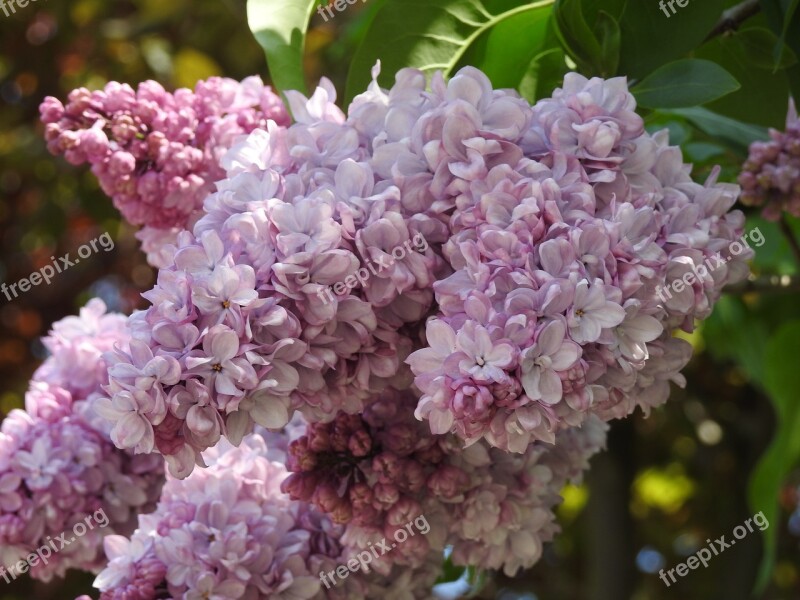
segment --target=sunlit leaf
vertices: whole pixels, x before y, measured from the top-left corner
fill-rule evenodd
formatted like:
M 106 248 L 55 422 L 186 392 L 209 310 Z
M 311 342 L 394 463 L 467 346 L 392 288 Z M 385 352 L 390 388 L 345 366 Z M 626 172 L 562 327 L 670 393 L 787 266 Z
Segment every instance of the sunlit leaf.
M 387 0 L 375 16 L 364 39 L 353 57 L 348 76 L 346 99 L 350 99 L 369 85 L 371 67 L 379 60 L 383 66 L 379 82 L 385 86 L 392 85 L 394 74 L 403 67 L 414 67 L 430 73 L 439 69 L 447 76 L 451 74 L 474 44 L 488 31 L 507 20 L 523 14 L 548 10 L 555 0 L 543 0 L 522 4 L 515 0 L 463 0 Z
M 271 79 L 275 87 L 280 91 L 291 90 L 306 91 L 303 69 L 303 56 L 306 32 L 310 18 L 317 5 L 317 0 L 248 0 L 247 11 L 249 25 L 256 39 L 265 51 Z

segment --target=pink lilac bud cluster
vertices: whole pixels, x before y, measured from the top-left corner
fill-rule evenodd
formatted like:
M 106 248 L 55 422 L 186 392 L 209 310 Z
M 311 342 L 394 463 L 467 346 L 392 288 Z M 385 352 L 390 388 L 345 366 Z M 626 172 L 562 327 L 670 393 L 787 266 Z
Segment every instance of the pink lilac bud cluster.
M 296 408 L 312 420 L 331 420 L 339 409 L 353 414 L 363 410 L 365 400 L 389 385 L 407 387 L 412 377 L 403 362 L 418 341 L 419 324 L 432 306 L 432 287 L 442 263 L 415 220 L 403 218 L 399 189 L 388 182 L 378 185 L 354 129 L 345 125 L 332 88 L 324 82 L 311 99 L 288 93 L 297 122 L 285 130 L 273 124 L 234 147 L 224 160 L 229 176 L 205 202 L 205 213 L 190 232 L 180 234 L 169 266 L 160 270 L 155 288 L 143 294 L 153 306 L 131 318 L 131 349 L 111 356 L 109 399 L 102 403 L 101 411 L 114 423 L 112 438 L 122 447 L 146 453 L 156 449 L 166 456 L 173 473 L 185 476 L 202 461 L 200 453 L 225 435 L 236 443 L 257 424 L 267 428 L 283 427 Z M 341 298 L 327 293 L 329 286 L 346 281 L 351 293 Z M 361 271 L 361 284 L 354 278 Z
M 739 182 L 742 187 L 741 202 L 746 205 L 763 207 L 762 214 L 766 219 L 777 221 L 785 211 L 796 217 L 800 217 L 800 120 L 793 100 L 791 100 L 785 131 L 770 130 L 770 141 L 757 141 L 751 144 L 748 158 L 739 177 Z
M 111 536 L 104 541 L 109 563 L 94 582 L 103 600 L 153 600 L 157 598 L 246 598 L 254 600 L 334 600 L 365 599 L 368 586 L 391 587 L 391 583 L 377 576 L 351 577 L 327 588 L 321 584 L 319 573 L 335 569 L 343 560 L 342 527 L 304 503 L 291 501 L 279 488 L 287 473 L 283 465 L 267 460 L 268 451 L 263 437 L 251 434 L 237 449 L 224 441 L 204 455 L 209 468 L 197 471 L 183 480 L 168 478 L 156 512 L 139 517 L 139 527 L 130 538 Z M 398 598 L 424 597 L 394 595 Z M 402 578 L 403 571 L 398 569 L 396 574 Z
M 289 125 L 289 115 L 279 97 L 257 77 L 250 77 L 241 82 L 225 78 L 214 77 L 197 84 L 194 91 L 182 89 L 170 94 L 154 80 L 141 83 L 136 90 L 125 84 L 112 82 L 96 92 L 79 87 L 70 94 L 66 106 L 54 97 L 46 97 L 40 108 L 41 118 L 46 127 L 46 139 L 51 153 L 63 156 L 74 165 L 89 163 L 103 190 L 130 224 L 146 226 L 139 234 L 145 249 L 157 265 L 163 244 L 173 242 L 176 232 L 189 227 L 200 212 L 205 196 L 213 190 L 213 182 L 225 176 L 219 161 L 236 138 L 273 122 L 280 126 Z
M 40 561 L 29 569 L 32 577 L 44 580 L 63 575 L 70 568 L 97 571 L 103 564 L 100 552 L 103 536 L 114 532 L 127 533 L 133 529 L 137 513 L 154 509 L 163 481 L 163 458 L 157 455 L 132 455 L 115 447 L 104 430 L 105 422 L 92 413 L 91 402 L 107 379 L 100 355 L 114 344 L 124 344 L 127 339 L 124 316 L 105 313 L 103 302 L 94 299 L 81 312 L 80 317 L 68 317 L 57 323 L 44 342 L 52 354 L 35 374 L 25 398 L 25 410 L 14 410 L 4 419 L 0 428 L 0 564 L 11 565 L 46 545 L 57 549 L 47 562 Z M 108 517 L 105 523 L 93 522 L 83 536 L 73 536 L 73 527 L 98 514 Z
M 469 443 L 482 439 L 501 449 L 522 452 L 535 440 L 553 442 L 558 430 L 580 424 L 592 412 L 605 419 L 625 417 L 639 405 L 645 412 L 667 399 L 669 381 L 682 382 L 679 372 L 690 357 L 690 345 L 671 336 L 677 326 L 691 332 L 696 320 L 707 317 L 723 286 L 746 276 L 750 250 L 735 257 L 726 248 L 743 233 L 744 216 L 738 211 L 729 212 L 739 192 L 736 186 L 716 183 L 716 171 L 705 184 L 694 183 L 677 147 L 668 146 L 667 133 L 647 134 L 624 79 L 587 79 L 575 73 L 566 75 L 564 87 L 532 107 L 511 92 L 493 90 L 488 79 L 478 70 L 466 67 L 448 82 L 435 76 L 428 92 L 421 72 L 402 70 L 389 92 L 374 85 L 354 102 L 349 114 L 372 151 L 373 170 L 399 187 L 406 216 L 424 224 L 432 241 L 444 241 L 442 254 L 454 272 L 434 284 L 438 313 L 427 323 L 427 345 L 408 358 L 422 394 L 416 416 L 430 420 L 432 433 L 454 432 Z M 708 276 L 663 301 L 657 291 L 719 253 L 728 262 Z M 446 239 L 438 238 L 443 225 Z
M 391 391 L 369 405 L 362 415 L 339 414 L 331 423 L 310 424 L 306 434 L 290 443 L 287 467 L 293 473 L 283 482 L 283 489 L 295 499 L 310 502 L 330 515 L 335 522 L 348 524 L 343 538 L 352 554 L 381 547 L 381 541 L 398 539 L 394 535 L 423 514 L 430 531 L 412 536 L 372 562 L 370 569 L 388 575 L 394 563 L 418 569 L 447 546 L 452 547 L 452 560 L 458 565 L 504 570 L 509 576 L 532 565 L 541 557 L 542 545 L 557 532 L 553 509 L 560 500 L 559 492 L 567 481 L 579 481 L 589 457 L 604 447 L 606 425 L 593 415 L 581 428 L 561 432 L 557 438 L 556 451 L 544 444 L 535 444 L 524 454 L 512 454 L 478 443 L 465 448 L 455 435 L 430 435 L 412 413 L 417 398 L 411 393 Z

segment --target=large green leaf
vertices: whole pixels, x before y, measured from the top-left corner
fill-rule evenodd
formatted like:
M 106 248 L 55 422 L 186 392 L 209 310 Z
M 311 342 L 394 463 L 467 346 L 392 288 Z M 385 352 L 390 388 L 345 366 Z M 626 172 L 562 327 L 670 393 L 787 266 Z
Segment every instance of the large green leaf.
M 532 103 L 542 98 L 551 96 L 554 89 L 562 84 L 564 75 L 568 69 L 565 62 L 566 54 L 559 48 L 550 48 L 533 58 L 518 88 L 521 95 Z
M 557 0 L 554 9 L 558 33 L 563 45 L 582 73 L 589 75 L 599 75 L 602 69 L 601 62 L 603 51 L 599 40 L 584 16 L 582 0 Z
M 723 116 L 701 107 L 674 109 L 666 112 L 684 117 L 705 133 L 716 138 L 721 138 L 740 149 L 746 149 L 748 145 L 757 140 L 765 140 L 769 138 L 768 130 L 763 127 L 743 122 Z
M 618 20 L 612 13 L 602 9 L 594 2 L 583 0 L 557 0 L 554 9 L 554 14 L 559 38 L 563 46 L 577 66 L 577 70 L 587 76 L 596 76 L 609 77 L 616 74 L 620 58 L 621 32 Z M 617 1 L 608 6 L 611 11 L 621 12 L 621 7 Z
M 686 108 L 708 103 L 734 91 L 740 87 L 736 79 L 723 68 L 711 61 L 691 59 L 683 59 L 665 65 L 658 69 L 631 90 L 640 105 L 650 108 Z
M 670 61 L 684 56 L 700 44 L 707 36 L 721 17 L 724 0 L 693 0 L 683 8 L 676 7 L 676 13 L 668 16 L 660 9 L 658 0 L 629 0 L 620 21 L 622 32 L 622 47 L 619 70 L 620 74 L 635 78 L 641 78 L 660 66 Z
M 348 75 L 346 100 L 365 89 L 369 82 L 371 69 L 378 59 L 382 64 L 380 83 L 387 86 L 391 84 L 395 72 L 404 67 L 413 67 L 429 72 L 440 70 L 449 76 L 471 48 L 492 28 L 526 13 L 534 14 L 549 10 L 555 0 L 538 0 L 534 3 L 515 0 L 388 0 L 376 14 L 351 63 Z M 529 62 L 522 60 L 522 68 L 527 67 Z
M 519 88 L 531 62 L 544 52 L 557 48 L 557 40 L 553 40 L 550 48 L 546 47 L 548 27 L 552 11 L 552 6 L 545 6 L 538 10 L 523 11 L 502 20 L 479 36 L 465 51 L 456 68 L 467 65 L 481 69 L 489 78 L 496 88 Z
M 779 45 L 776 49 L 777 60 L 780 61 L 784 43 L 790 47 L 800 48 L 800 41 L 790 37 L 792 31 L 797 31 L 798 24 L 794 19 L 800 5 L 800 0 L 760 0 L 761 7 L 775 33 L 779 36 Z
M 625 9 L 628 2 L 634 0 L 582 0 L 583 10 L 585 17 L 589 23 L 595 22 L 600 11 L 604 11 L 619 21 Z
M 764 360 L 764 383 L 774 405 L 776 413 L 777 431 L 772 443 L 761 459 L 752 476 L 749 489 L 749 502 L 754 513 L 761 511 L 772 526 L 764 531 L 765 549 L 759 573 L 757 588 L 762 591 L 770 579 L 775 562 L 779 515 L 779 494 L 787 474 L 800 458 L 800 404 L 797 400 L 797 391 L 800 387 L 800 371 L 797 367 L 797 361 L 800 354 L 800 321 L 793 321 L 782 326 L 767 345 Z
M 770 27 L 780 40 L 775 49 L 776 63 L 780 63 L 785 48 L 790 48 L 796 55 L 800 57 L 800 19 L 798 15 L 800 11 L 800 0 L 760 0 L 760 5 Z M 795 65 L 787 69 L 787 75 L 795 98 L 800 97 L 800 65 Z
M 774 33 L 764 27 L 749 27 L 726 35 L 719 39 L 741 60 L 763 69 L 773 70 L 785 68 L 797 63 L 797 56 L 789 47 L 782 52 L 777 64 L 775 58 L 775 48 L 777 44 L 783 45 Z
M 601 48 L 600 67 L 600 74 L 605 77 L 616 75 L 620 59 L 621 43 L 621 30 L 618 22 L 610 13 L 601 10 L 598 13 L 595 29 L 599 39 Z
M 789 88 L 785 70 L 780 70 L 775 74 L 772 53 L 777 37 L 768 30 L 757 25 L 765 19 L 758 17 L 750 21 L 757 26 L 744 28 L 736 32 L 720 36 L 702 46 L 695 54 L 698 58 L 711 60 L 719 64 L 731 73 L 741 85 L 741 89 L 715 102 L 708 107 L 716 112 L 732 118 L 753 122 L 760 125 L 783 128 L 788 104 Z M 794 57 L 794 53 L 790 50 L 783 54 L 784 67 L 788 65 Z
M 250 28 L 258 42 L 265 51 L 271 79 L 275 87 L 281 91 L 290 90 L 306 91 L 303 67 L 303 56 L 306 33 L 310 19 L 317 4 L 317 0 L 247 0 L 247 15 Z
M 519 93 L 532 103 L 542 98 L 551 96 L 555 88 L 561 86 L 565 74 L 569 69 L 566 63 L 566 56 L 558 40 L 556 30 L 555 19 L 551 16 L 548 20 L 545 36 L 542 42 L 543 50 L 531 60 L 518 87 Z

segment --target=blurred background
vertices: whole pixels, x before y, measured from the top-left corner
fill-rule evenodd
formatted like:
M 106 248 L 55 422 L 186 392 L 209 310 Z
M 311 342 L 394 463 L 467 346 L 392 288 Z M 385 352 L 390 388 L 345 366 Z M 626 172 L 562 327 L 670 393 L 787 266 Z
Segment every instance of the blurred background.
M 0 20 L 0 282 L 13 283 L 57 257 L 108 231 L 117 244 L 112 252 L 99 252 L 55 278 L 51 285 L 37 287 L 11 301 L 0 295 L 0 416 L 22 405 L 28 379 L 44 355 L 39 339 L 54 321 L 74 312 L 92 296 L 101 296 L 112 310 L 128 312 L 141 305 L 140 293 L 153 285 L 154 274 L 138 251 L 132 228 L 125 226 L 86 168 L 75 168 L 47 154 L 37 106 L 47 94 L 63 99 L 75 87 L 99 88 L 111 79 L 135 85 L 154 78 L 168 88 L 193 87 L 196 81 L 215 74 L 241 79 L 254 73 L 269 77 L 263 55 L 246 26 L 245 0 L 38 0 Z M 555 600 L 747 599 L 761 552 L 761 538 L 756 532 L 712 560 L 708 568 L 695 570 L 668 589 L 657 576 L 660 568 L 671 568 L 714 538 L 730 533 L 754 513 L 745 500 L 748 475 L 774 432 L 774 416 L 766 395 L 748 383 L 752 379 L 745 365 L 756 363 L 775 320 L 796 306 L 796 289 L 788 286 L 763 295 L 742 287 L 721 302 L 713 317 L 690 339 L 697 351 L 685 374 L 689 382 L 685 390 L 675 389 L 670 402 L 646 419 L 641 414 L 613 426 L 608 451 L 595 459 L 586 485 L 567 489 L 560 513 L 564 531 L 533 570 L 513 580 L 497 579 L 480 592 L 483 598 Z M 324 73 L 342 92 L 350 56 L 380 0 L 357 4 L 327 22 L 315 14 L 308 39 L 306 72 L 312 84 Z M 770 524 L 779 534 L 779 557 L 772 582 L 763 599 L 800 599 L 800 514 L 796 516 L 798 473 L 782 493 L 783 518 Z M 679 121 L 650 120 L 650 128 L 670 127 L 673 143 L 681 144 L 702 180 L 713 164 L 722 164 L 724 181 L 733 181 L 745 155 L 716 144 Z M 9 585 L 0 579 L 0 600 L 64 600 L 90 591 L 91 579 L 77 575 L 45 586 L 22 578 Z M 756 272 L 794 274 L 797 270 L 778 228 L 751 216 L 750 227 L 760 226 L 767 242 L 757 250 Z

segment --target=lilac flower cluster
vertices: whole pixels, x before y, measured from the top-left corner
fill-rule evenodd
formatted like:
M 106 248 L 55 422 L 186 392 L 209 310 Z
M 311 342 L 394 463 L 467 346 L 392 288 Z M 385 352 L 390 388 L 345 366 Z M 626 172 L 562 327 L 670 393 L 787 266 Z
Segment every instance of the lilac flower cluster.
M 51 154 L 62 155 L 72 164 L 89 163 L 103 190 L 112 200 L 127 221 L 134 225 L 145 225 L 139 236 L 155 265 L 160 263 L 159 253 L 165 243 L 173 242 L 176 232 L 189 227 L 200 211 L 204 198 L 213 188 L 213 182 L 225 176 L 219 160 L 238 136 L 266 126 L 270 121 L 282 127 L 289 123 L 289 115 L 279 97 L 256 76 L 241 81 L 215 77 L 198 83 L 194 91 L 181 89 L 169 94 L 157 81 L 142 82 L 135 91 L 128 85 L 111 82 L 101 91 L 90 91 L 84 88 L 73 90 L 65 107 L 57 98 L 47 97 L 40 107 L 41 117 L 46 126 L 46 137 Z
M 342 527 L 304 503 L 291 501 L 279 488 L 287 473 L 282 464 L 269 461 L 265 439 L 257 434 L 249 436 L 237 449 L 225 442 L 204 454 L 209 468 L 195 472 L 183 481 L 169 477 L 155 513 L 140 516 L 138 528 L 129 539 L 121 536 L 109 536 L 105 543 L 109 564 L 96 579 L 95 586 L 101 590 L 101 600 L 153 600 L 157 598 L 236 598 L 284 600 L 364 599 L 371 586 L 392 588 L 389 581 L 377 576 L 350 579 L 328 590 L 321 586 L 318 573 L 335 568 L 343 556 Z M 397 598 L 424 597 L 410 594 L 420 585 L 414 584 L 402 595 L 386 596 Z M 429 591 L 432 580 L 423 577 Z M 399 568 L 395 574 L 403 577 Z
M 541 555 L 543 542 L 550 540 L 557 529 L 552 508 L 560 501 L 559 491 L 567 481 L 579 481 L 589 457 L 604 447 L 606 424 L 592 416 L 582 427 L 560 433 L 557 439 L 557 452 L 544 444 L 537 444 L 524 454 L 512 454 L 478 443 L 465 449 L 454 435 L 430 435 L 412 413 L 417 400 L 412 393 L 391 391 L 370 404 L 361 416 L 341 413 L 331 422 L 310 425 L 306 434 L 290 443 L 287 467 L 293 473 L 283 482 L 283 489 L 296 499 L 310 502 L 348 527 L 343 538 L 353 555 L 384 539 L 393 539 L 395 532 L 422 513 L 431 524 L 431 531 L 424 536 L 412 536 L 386 556 L 373 561 L 370 568 L 388 575 L 393 563 L 419 568 L 450 545 L 454 564 L 504 570 L 509 576 L 534 564 Z
M 113 532 L 127 533 L 132 530 L 137 512 L 152 510 L 163 482 L 163 458 L 157 455 L 133 455 L 116 448 L 108 438 L 105 422 L 92 413 L 91 402 L 108 378 L 100 355 L 114 344 L 124 344 L 127 339 L 124 316 L 106 314 L 102 301 L 92 300 L 81 312 L 80 317 L 69 317 L 55 324 L 44 343 L 52 353 L 35 375 L 25 399 L 25 411 L 13 410 L 3 421 L 0 431 L 0 564 L 10 565 L 25 557 L 97 511 L 102 509 L 109 518 L 109 527 L 91 529 L 83 536 L 77 537 L 51 556 L 48 563 L 40 562 L 29 570 L 34 578 L 46 580 L 63 575 L 70 568 L 96 570 L 103 565 L 99 552 L 103 536 Z
M 369 113 L 376 173 L 392 177 L 412 209 L 448 227 L 442 253 L 454 272 L 434 285 L 439 313 L 426 326 L 427 345 L 408 358 L 422 394 L 416 416 L 429 420 L 433 433 L 455 432 L 469 444 L 483 438 L 498 448 L 522 453 L 533 440 L 554 441 L 557 430 L 580 424 L 592 412 L 606 419 L 626 416 L 638 406 L 646 410 L 667 400 L 669 380 L 681 382 L 680 370 L 690 357 L 690 345 L 671 336 L 676 326 L 691 332 L 695 320 L 707 317 L 723 286 L 747 275 L 746 256 L 734 257 L 725 248 L 743 232 L 744 216 L 739 212 L 729 212 L 737 197 L 737 186 L 716 183 L 716 173 L 703 185 L 693 182 L 678 148 L 667 146 L 667 133 L 647 135 L 624 79 L 587 79 L 575 73 L 566 75 L 564 87 L 532 107 L 510 93 L 493 90 L 484 74 L 467 67 L 446 83 L 436 77 L 428 94 L 416 72 L 401 71 L 394 88 L 386 93 L 375 88 L 354 102 L 355 111 Z M 654 290 L 718 252 L 732 260 L 710 280 L 699 281 L 680 296 L 662 303 Z
M 375 67 L 372 85 L 343 113 L 335 104 L 335 91 L 325 79 L 310 98 L 286 92 L 295 122 L 288 127 L 278 100 L 253 108 L 268 90 L 248 79 L 241 86 L 244 102 L 223 79 L 167 98 L 147 83 L 138 95 L 114 85 L 95 96 L 78 91 L 66 111 L 52 99 L 43 106 L 51 146 L 71 160 L 93 162 L 101 179 L 110 175 L 116 152 L 138 157 L 149 148 L 136 133 L 160 132 L 166 142 L 163 167 L 153 157 L 128 173 L 135 187 L 111 190 L 129 221 L 148 224 L 144 248 L 160 268 L 155 287 L 143 295 L 151 305 L 128 319 L 129 343 L 102 343 L 108 368 L 103 397 L 92 397 L 91 412 L 119 448 L 165 456 L 171 475 L 155 515 L 142 515 L 134 537 L 107 540 L 110 563 L 96 582 L 106 599 L 187 598 L 426 598 L 445 547 L 455 564 L 515 573 L 534 564 L 557 529 L 553 511 L 564 483 L 579 481 L 591 456 L 605 444 L 606 421 L 663 404 L 690 356 L 691 346 L 672 334 L 707 317 L 725 285 L 746 277 L 750 250 L 733 256 L 727 248 L 743 234 L 744 217 L 732 208 L 739 188 L 717 182 L 717 170 L 702 184 L 694 182 L 678 148 L 669 146 L 667 132 L 647 134 L 624 79 L 600 80 L 569 73 L 562 88 L 533 107 L 511 91 L 493 90 L 486 75 L 469 67 L 449 80 L 404 68 L 389 91 L 378 87 Z M 370 565 L 370 572 L 323 590 L 317 577 L 397 532 L 420 514 L 432 525 L 428 534 L 413 536 Z M 664 299 L 656 292 L 714 256 L 725 260 L 714 272 Z M 154 123 L 169 113 L 182 124 L 184 113 L 209 124 L 205 134 L 187 139 Z M 130 147 L 95 143 L 116 114 L 137 116 L 135 132 L 121 119 Z M 354 278 L 367 263 L 382 266 L 346 296 L 325 297 L 327 286 Z M 416 238 L 426 240 L 425 251 L 390 255 Z M 223 89 L 232 94 L 201 109 L 193 103 Z M 201 149 L 197 164 L 180 155 L 179 148 Z M 190 182 L 170 189 L 173 166 Z M 96 374 L 89 359 L 75 358 L 82 371 Z M 49 341 L 53 355 L 75 349 Z M 67 373 L 42 367 L 65 385 Z
M 421 322 L 433 302 L 431 286 L 443 261 L 431 250 L 410 252 L 399 260 L 386 254 L 424 232 L 402 215 L 398 188 L 377 184 L 353 129 L 345 126 L 331 87 L 324 83 L 310 100 L 288 93 L 297 122 L 286 130 L 275 125 L 255 132 L 223 159 L 229 175 L 205 201 L 205 213 L 190 232 L 180 235 L 169 267 L 160 270 L 155 288 L 144 295 L 153 306 L 131 318 L 131 352 L 117 352 L 111 360 L 109 398 L 100 408 L 115 424 L 112 438 L 123 447 L 148 452 L 156 448 L 167 456 L 173 474 L 189 474 L 203 450 L 214 445 L 222 434 L 237 442 L 257 424 L 267 428 L 283 427 L 296 408 L 313 420 L 330 420 L 340 409 L 352 414 L 362 411 L 365 399 L 389 385 L 408 386 L 410 373 L 403 363 L 419 334 L 406 326 Z M 350 295 L 329 301 L 319 292 L 354 273 L 365 261 L 388 265 Z
M 624 79 L 588 80 L 573 72 L 553 97 L 531 106 L 512 92 L 493 90 L 486 76 L 467 67 L 447 82 L 435 75 L 428 91 L 422 72 L 402 69 L 392 90 L 382 91 L 375 82 L 350 105 L 348 118 L 334 105 L 335 93 L 327 81 L 307 100 L 293 91 L 287 94 L 297 122 L 286 129 L 273 123 L 235 144 L 222 161 L 228 176 L 206 200 L 204 216 L 178 240 L 155 288 L 144 295 L 153 305 L 132 319 L 132 353 L 115 356 L 106 415 L 115 423 L 113 436 L 123 447 L 164 452 L 174 473 L 188 474 L 204 450 L 225 435 L 236 442 L 255 425 L 282 427 L 296 408 L 312 421 L 328 421 L 340 410 L 354 415 L 387 384 L 399 390 L 409 385 L 406 357 L 422 395 L 416 412 L 438 434 L 453 432 L 469 443 L 482 439 L 499 448 L 522 453 L 535 440 L 554 442 L 558 430 L 581 424 L 592 412 L 605 420 L 626 416 L 639 406 L 645 411 L 667 400 L 670 380 L 681 384 L 680 370 L 690 357 L 690 344 L 671 336 L 675 327 L 691 331 L 696 320 L 707 317 L 723 286 L 746 276 L 750 251 L 732 257 L 726 247 L 743 232 L 743 214 L 730 211 L 739 188 L 717 182 L 715 172 L 704 185 L 693 182 L 678 148 L 668 146 L 667 133 L 646 134 Z M 354 274 L 362 263 L 377 262 L 417 234 L 430 245 L 424 254 L 410 253 L 337 302 L 322 302 L 320 289 Z M 730 260 L 712 275 L 662 302 L 655 291 L 717 253 Z M 433 313 L 425 328 L 425 344 L 419 339 L 422 321 Z
M 800 217 L 800 123 L 794 101 L 790 99 L 790 104 L 785 131 L 770 130 L 770 141 L 758 141 L 751 144 L 748 158 L 739 177 L 739 182 L 742 187 L 741 202 L 747 205 L 763 207 L 762 214 L 766 219 L 777 221 L 785 211 L 796 217 Z

